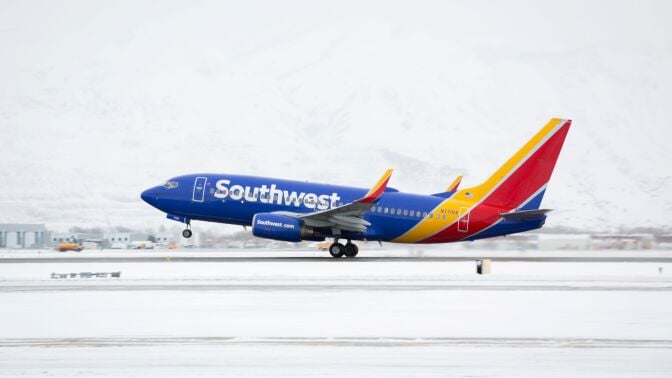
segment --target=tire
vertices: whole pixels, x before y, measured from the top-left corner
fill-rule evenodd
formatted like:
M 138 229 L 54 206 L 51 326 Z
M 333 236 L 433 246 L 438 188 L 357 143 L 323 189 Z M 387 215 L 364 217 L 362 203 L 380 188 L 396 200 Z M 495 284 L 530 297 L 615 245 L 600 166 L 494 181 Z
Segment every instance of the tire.
M 344 256 L 345 252 L 345 246 L 342 244 L 338 243 L 334 243 L 330 245 L 329 250 L 330 255 L 335 258 L 340 258 Z
M 192 231 L 190 229 L 186 229 L 182 231 L 182 235 L 183 237 L 188 239 L 189 238 L 192 236 Z
M 345 249 L 344 252 L 345 256 L 350 258 L 355 257 L 358 253 L 358 247 L 356 244 L 352 243 L 348 243 L 345 245 Z

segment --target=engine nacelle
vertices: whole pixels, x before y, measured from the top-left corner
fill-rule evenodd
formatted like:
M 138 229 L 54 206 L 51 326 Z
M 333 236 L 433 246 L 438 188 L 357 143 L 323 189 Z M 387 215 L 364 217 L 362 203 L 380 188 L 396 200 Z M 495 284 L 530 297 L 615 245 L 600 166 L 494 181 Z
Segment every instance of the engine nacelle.
M 298 219 L 282 215 L 269 213 L 258 213 L 254 215 L 252 222 L 252 232 L 254 236 L 263 238 L 293 242 L 299 242 L 303 240 L 320 241 L 324 240 L 325 236 L 321 234 L 311 227 L 305 225 Z

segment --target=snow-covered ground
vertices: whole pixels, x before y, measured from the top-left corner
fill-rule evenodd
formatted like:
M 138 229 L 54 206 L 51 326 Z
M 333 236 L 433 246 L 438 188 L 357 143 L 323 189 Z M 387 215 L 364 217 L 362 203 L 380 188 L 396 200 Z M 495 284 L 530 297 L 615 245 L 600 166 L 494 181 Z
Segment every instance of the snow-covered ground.
M 94 254 L 79 254 L 90 258 L 79 261 L 10 263 L 7 258 L 0 261 L 0 376 L 258 376 L 577 376 L 667 377 L 672 367 L 672 262 L 556 262 L 494 261 L 491 275 L 475 275 L 474 261 L 369 259 L 360 261 L 237 259 L 192 262 L 171 260 L 142 262 L 96 259 Z M 52 273 L 107 272 L 121 271 L 121 278 L 50 278 Z
M 146 345 L 102 348 L 94 346 L 39 348 L 0 348 L 3 364 L 0 375 L 37 377 L 64 376 L 173 377 L 215 376 L 220 377 L 345 377 L 542 377 L 669 377 L 670 365 L 670 349 L 613 347 L 601 348 L 562 346 L 503 347 L 499 346 L 416 346 L 404 347 L 372 346 L 336 346 L 317 343 L 276 345 L 217 345 L 184 343 L 175 345 Z
M 672 260 L 672 250 L 663 249 L 655 250 L 507 250 L 465 249 L 460 244 L 412 245 L 385 244 L 382 248 L 373 243 L 361 244 L 357 260 L 376 258 L 389 258 L 404 259 L 431 258 L 468 260 L 481 258 L 519 260 L 541 260 L 554 259 L 577 260 L 616 260 L 629 261 L 633 260 L 652 261 Z M 60 253 L 50 249 L 35 250 L 15 249 L 0 249 L 0 260 L 33 259 L 62 261 L 78 259 L 107 259 L 129 260 L 189 259 L 193 260 L 204 259 L 250 258 L 255 259 L 318 258 L 331 259 L 327 251 L 321 251 L 314 247 L 300 247 L 284 249 L 266 249 L 262 248 L 244 249 L 181 249 L 171 250 L 165 249 L 143 250 L 115 250 L 111 249 L 74 251 Z

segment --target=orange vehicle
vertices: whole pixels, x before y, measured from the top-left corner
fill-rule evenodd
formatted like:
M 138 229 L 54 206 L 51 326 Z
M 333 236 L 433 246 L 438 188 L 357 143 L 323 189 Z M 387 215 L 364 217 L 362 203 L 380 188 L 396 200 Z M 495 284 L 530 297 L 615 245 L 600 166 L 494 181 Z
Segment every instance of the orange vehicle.
M 70 242 L 63 242 L 58 244 L 58 245 L 55 249 L 59 251 L 59 252 L 74 251 L 79 252 L 83 249 L 79 244 Z

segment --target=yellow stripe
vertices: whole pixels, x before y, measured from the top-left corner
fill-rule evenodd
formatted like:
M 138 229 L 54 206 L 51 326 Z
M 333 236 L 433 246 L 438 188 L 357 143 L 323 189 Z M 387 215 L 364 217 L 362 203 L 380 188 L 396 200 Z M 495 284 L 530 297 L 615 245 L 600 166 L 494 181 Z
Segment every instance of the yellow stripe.
M 363 198 L 366 198 L 375 193 L 385 182 L 390 177 L 393 172 L 393 169 L 387 169 L 383 176 L 381 178 Z
M 457 176 L 451 184 L 447 187 L 446 191 L 451 191 L 455 190 L 455 187 L 459 184 L 463 177 L 462 175 L 458 176 Z
M 470 210 L 477 204 L 494 188 L 517 167 L 519 163 L 529 155 L 531 151 L 559 126 L 564 123 L 562 119 L 553 118 L 531 139 L 492 175 L 482 184 L 474 187 L 460 190 L 451 197 L 445 200 L 432 210 L 433 218 L 425 217 L 411 229 L 394 240 L 394 242 L 407 243 L 414 243 L 422 240 L 434 235 L 455 222 L 459 217 L 459 209 L 466 206 Z M 442 219 L 445 213 L 446 219 Z M 440 215 L 438 220 L 436 214 Z

